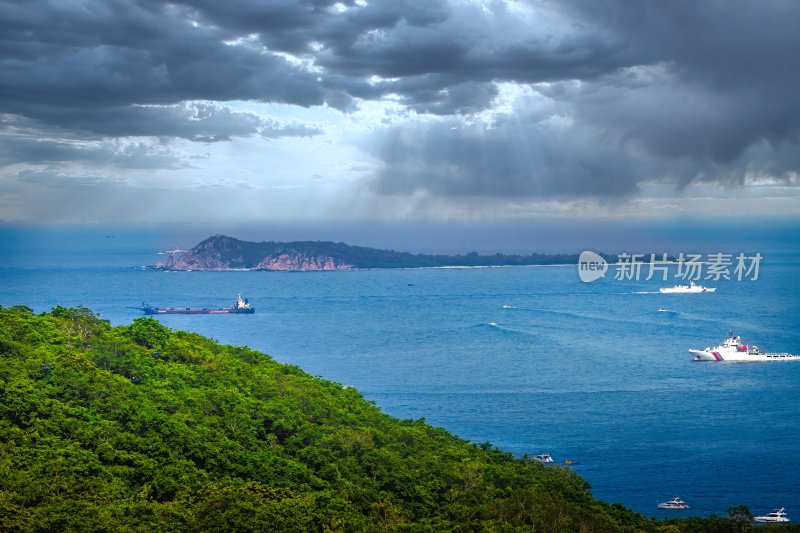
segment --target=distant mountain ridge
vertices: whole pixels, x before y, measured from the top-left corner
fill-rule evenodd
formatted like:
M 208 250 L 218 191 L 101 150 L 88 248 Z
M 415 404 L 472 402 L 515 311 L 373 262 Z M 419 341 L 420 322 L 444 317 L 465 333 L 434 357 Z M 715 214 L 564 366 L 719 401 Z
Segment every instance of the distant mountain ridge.
M 578 260 L 578 254 L 551 254 L 509 255 L 503 254 L 483 255 L 473 252 L 463 255 L 443 255 L 417 254 L 350 245 L 344 243 L 327 241 L 265 242 L 250 242 L 223 235 L 215 235 L 204 240 L 183 255 L 171 255 L 165 262 L 157 264 L 157 268 L 172 270 L 255 270 L 278 271 L 317 271 L 388 268 L 453 267 L 573 264 Z

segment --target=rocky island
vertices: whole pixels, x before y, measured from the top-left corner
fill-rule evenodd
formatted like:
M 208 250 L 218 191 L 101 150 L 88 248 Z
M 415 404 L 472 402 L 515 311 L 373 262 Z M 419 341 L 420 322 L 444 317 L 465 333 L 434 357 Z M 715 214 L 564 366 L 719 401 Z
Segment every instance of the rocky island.
M 171 254 L 166 261 L 157 264 L 156 268 L 167 270 L 253 270 L 276 271 L 324 271 L 381 268 L 460 267 L 575 264 L 578 258 L 578 254 L 551 254 L 509 255 L 505 254 L 483 255 L 473 252 L 463 255 L 441 255 L 417 254 L 350 245 L 340 242 L 322 241 L 268 242 L 250 242 L 223 235 L 216 235 L 206 239 L 184 254 Z

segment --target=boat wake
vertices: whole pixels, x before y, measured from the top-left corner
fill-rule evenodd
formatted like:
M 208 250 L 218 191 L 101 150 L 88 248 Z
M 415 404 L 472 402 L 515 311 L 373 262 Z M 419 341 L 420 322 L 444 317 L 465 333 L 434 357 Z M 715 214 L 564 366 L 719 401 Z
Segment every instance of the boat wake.
M 539 335 L 533 331 L 508 326 L 494 322 L 488 322 L 490 323 L 479 324 L 474 327 L 481 327 L 490 328 L 503 334 L 533 336 L 535 337 Z
M 658 291 L 636 291 L 634 292 L 629 293 L 631 294 L 660 294 L 660 292 Z

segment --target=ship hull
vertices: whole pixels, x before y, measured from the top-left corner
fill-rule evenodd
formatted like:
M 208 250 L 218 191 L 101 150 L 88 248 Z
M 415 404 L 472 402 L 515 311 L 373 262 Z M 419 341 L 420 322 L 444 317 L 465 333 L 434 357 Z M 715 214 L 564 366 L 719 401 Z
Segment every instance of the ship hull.
M 690 287 L 692 288 L 660 288 L 659 292 L 663 294 L 691 294 L 708 293 L 712 293 L 716 291 L 716 287 L 710 288 Z
M 796 360 L 800 360 L 800 355 L 784 353 L 764 353 L 752 354 L 745 352 L 718 350 L 689 350 L 693 360 L 698 361 L 718 361 L 741 362 L 787 361 Z
M 188 314 L 192 315 L 197 314 L 255 314 L 255 308 L 243 309 L 220 308 L 216 309 L 190 308 L 181 309 L 179 308 L 146 308 L 142 311 L 147 315 L 178 314 Z

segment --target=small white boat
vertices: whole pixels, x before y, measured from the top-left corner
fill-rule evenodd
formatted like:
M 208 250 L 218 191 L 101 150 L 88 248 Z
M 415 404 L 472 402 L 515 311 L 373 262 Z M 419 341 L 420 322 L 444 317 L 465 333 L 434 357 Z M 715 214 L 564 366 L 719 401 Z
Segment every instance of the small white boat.
M 765 523 L 787 523 L 791 521 L 786 515 L 785 508 L 781 508 L 762 516 L 757 516 L 752 519 L 756 522 Z
M 689 509 L 689 505 L 678 497 L 676 497 L 666 502 L 658 503 L 657 508 L 661 509 L 676 510 L 680 510 Z
M 658 292 L 666 294 L 679 293 L 711 293 L 716 291 L 716 287 L 706 287 L 697 284 L 693 281 L 691 281 L 690 285 L 676 285 L 672 287 L 666 288 L 660 288 Z
M 720 345 L 712 348 L 707 346 L 705 349 L 689 349 L 693 360 L 698 361 L 729 361 L 740 362 L 773 361 L 781 361 L 800 360 L 800 355 L 796 355 L 787 353 L 767 353 L 763 352 L 756 346 L 742 344 L 740 336 L 734 336 L 733 332 L 729 332 L 728 338 Z
M 542 463 L 553 463 L 553 459 L 549 453 L 541 453 L 543 454 L 536 455 L 535 458 L 538 461 Z

